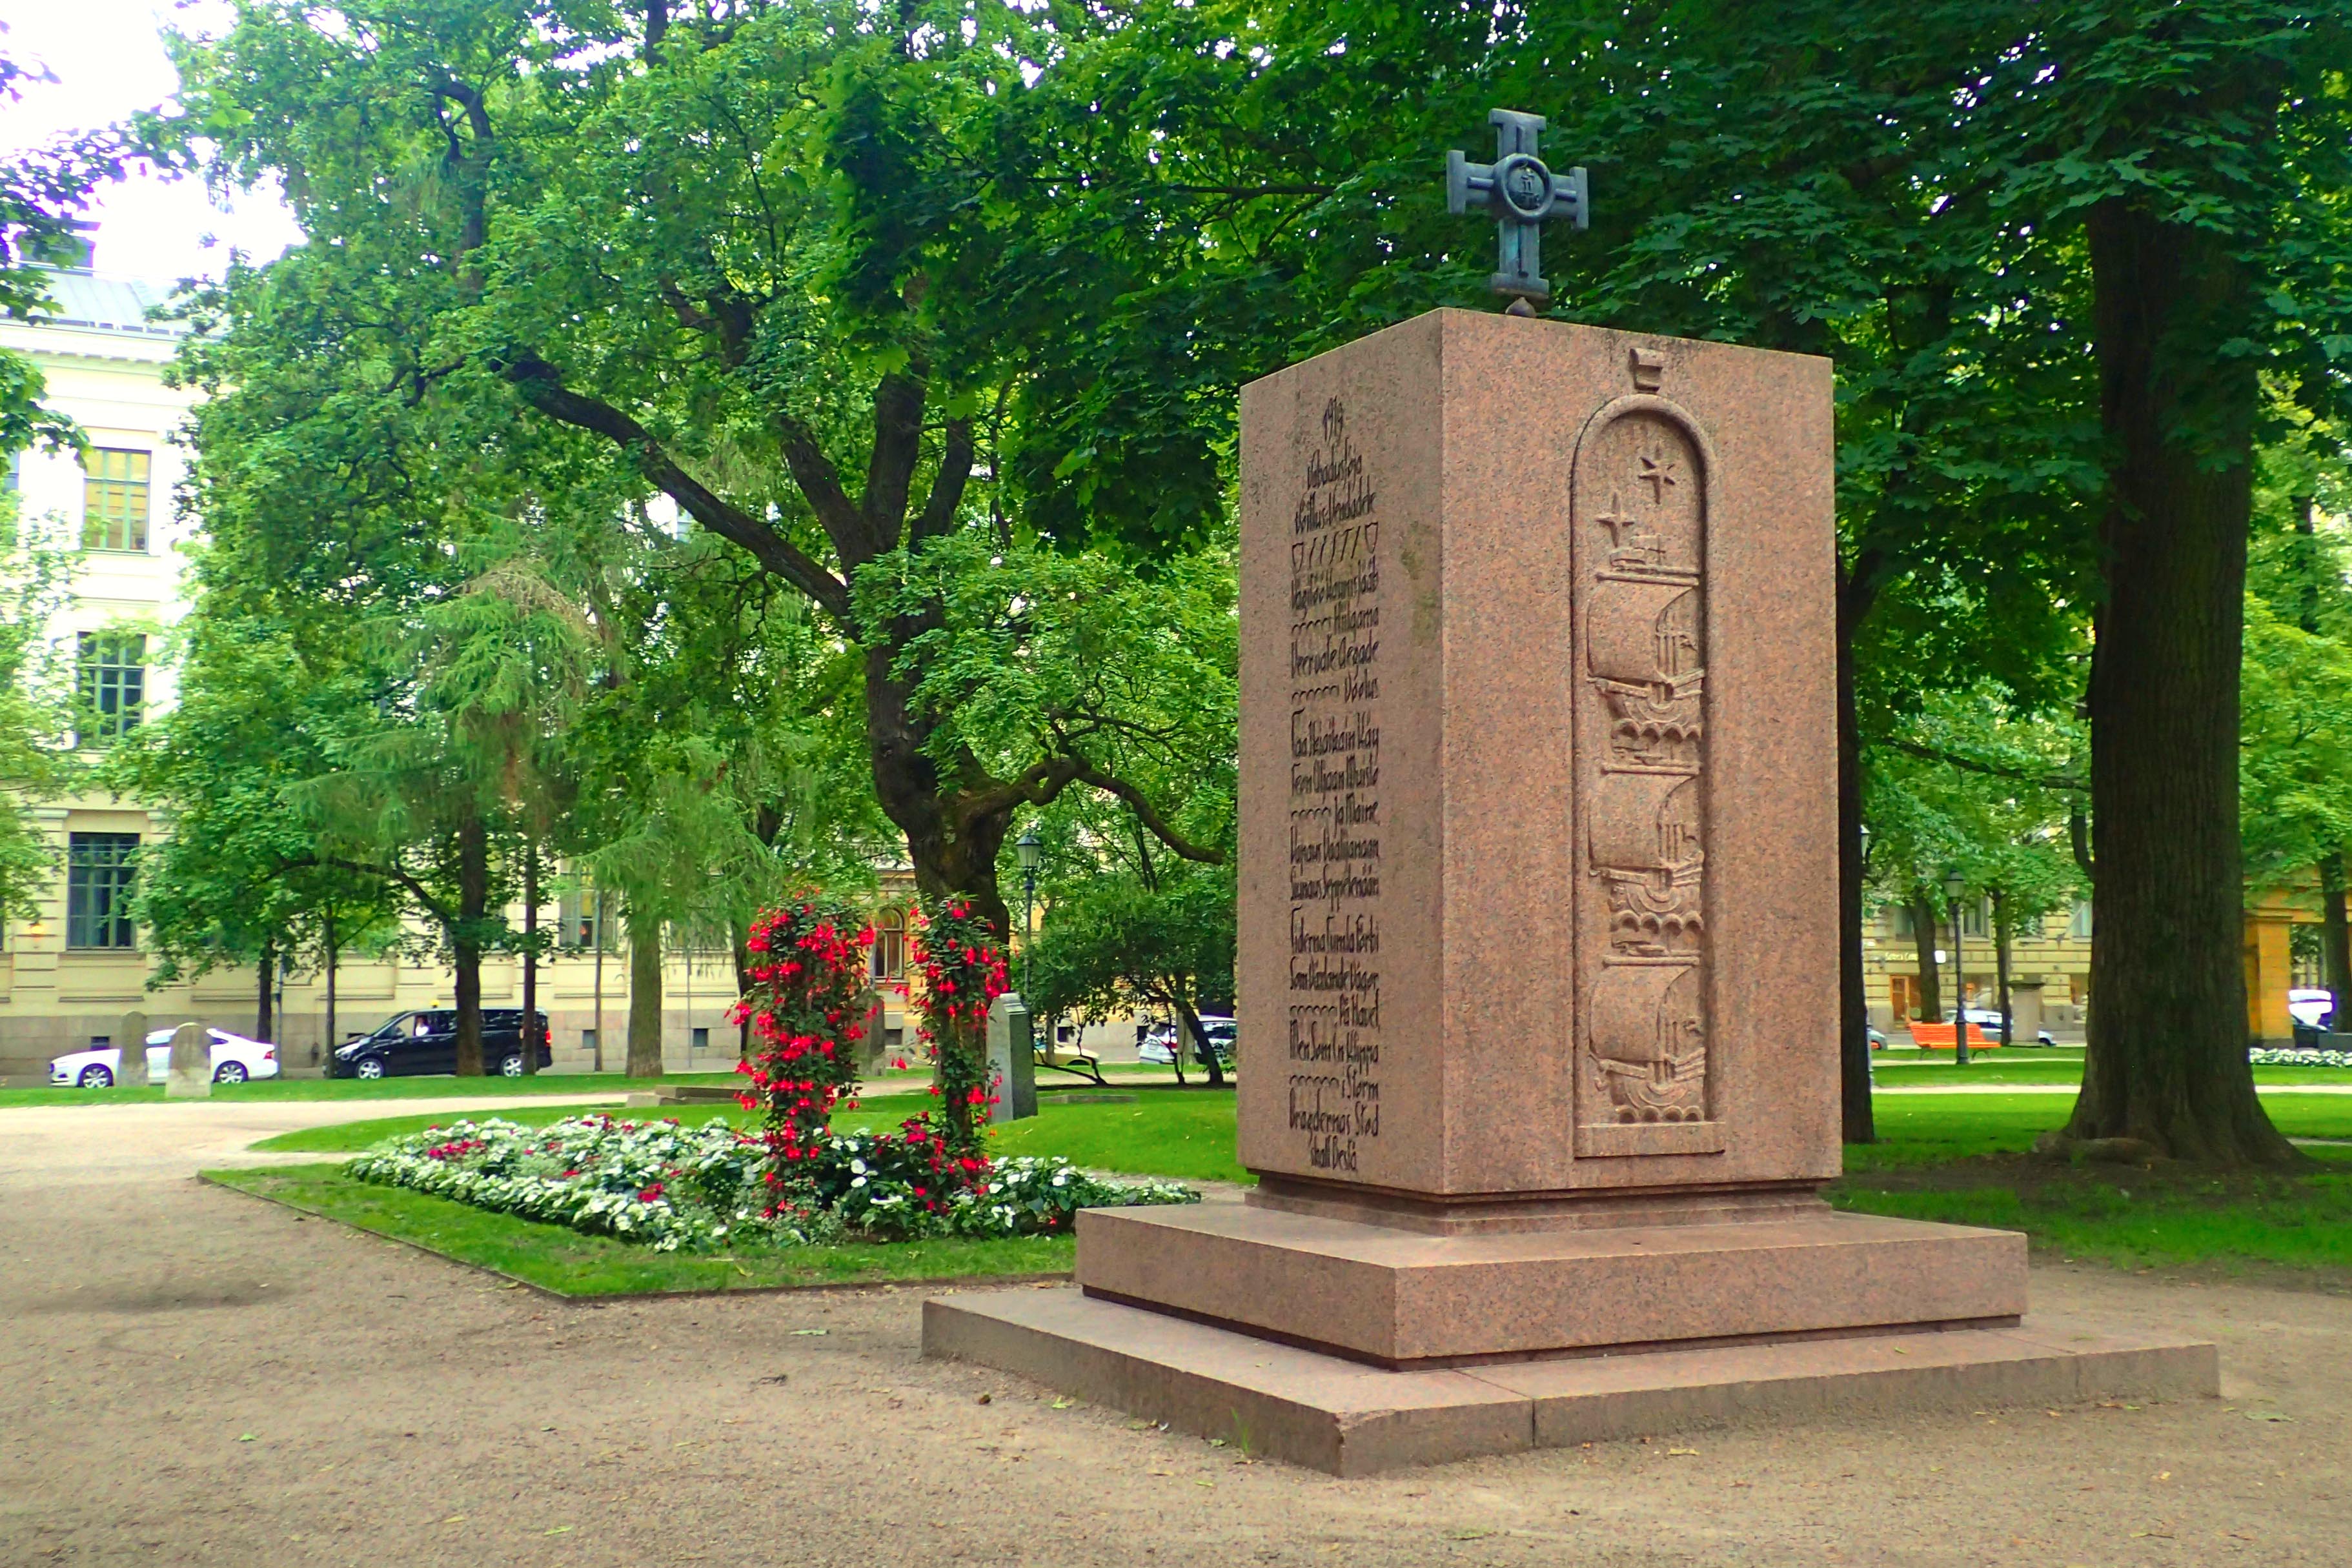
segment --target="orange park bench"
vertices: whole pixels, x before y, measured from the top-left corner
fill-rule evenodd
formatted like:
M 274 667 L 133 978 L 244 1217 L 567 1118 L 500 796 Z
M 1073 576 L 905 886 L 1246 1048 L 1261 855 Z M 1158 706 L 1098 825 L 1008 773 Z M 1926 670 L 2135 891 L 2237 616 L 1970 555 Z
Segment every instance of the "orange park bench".
M 1922 1020 L 1909 1023 L 1908 1030 L 1916 1046 L 1923 1050 L 1953 1050 L 1955 1046 L 1955 1024 L 1948 1022 L 1935 1023 Z M 1971 1022 L 1966 1025 L 1969 1031 L 1968 1041 L 1971 1050 L 2000 1048 L 1998 1037 L 1988 1037 L 1979 1025 Z

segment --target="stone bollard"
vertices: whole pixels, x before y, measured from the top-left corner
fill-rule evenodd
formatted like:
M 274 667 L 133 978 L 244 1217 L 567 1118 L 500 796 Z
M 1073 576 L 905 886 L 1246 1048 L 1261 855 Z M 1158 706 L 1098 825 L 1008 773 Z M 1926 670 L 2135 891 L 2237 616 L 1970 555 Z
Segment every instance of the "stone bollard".
M 190 1021 L 178 1027 L 173 1037 L 170 1048 L 170 1062 L 166 1091 L 167 1099 L 208 1098 L 212 1085 L 212 1069 L 209 1035 L 203 1025 Z
M 1031 1013 L 1016 992 L 999 996 L 990 1010 L 987 1030 L 988 1052 L 997 1103 L 992 1108 L 991 1121 L 999 1122 L 1033 1117 L 1038 1113 Z
M 149 1027 L 147 1016 L 142 1012 L 133 1010 L 122 1015 L 117 1024 L 114 1040 L 118 1050 L 118 1062 L 115 1077 L 116 1086 L 127 1088 L 145 1088 L 151 1083 L 146 1046 Z

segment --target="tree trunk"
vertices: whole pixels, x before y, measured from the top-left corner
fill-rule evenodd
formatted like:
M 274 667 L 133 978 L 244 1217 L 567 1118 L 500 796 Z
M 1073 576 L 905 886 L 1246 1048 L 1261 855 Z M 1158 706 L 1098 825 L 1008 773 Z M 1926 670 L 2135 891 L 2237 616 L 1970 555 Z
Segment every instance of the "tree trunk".
M 631 1078 L 657 1078 L 663 1076 L 663 1010 L 662 920 L 633 899 L 625 920 L 630 956 L 630 984 L 626 1075 Z
M 1836 646 L 1838 780 L 1841 1091 L 1843 1142 L 1865 1145 L 1874 1142 L 1867 985 L 1862 947 L 1865 859 L 1862 836 L 1861 751 L 1856 700 L 1853 637 L 1870 600 L 1867 584 L 1856 575 L 1840 582 Z
M 273 985 L 277 948 L 275 939 L 263 942 L 257 961 L 257 984 L 256 1037 L 259 1041 L 271 1042 L 275 1040 L 276 1021 L 273 1015 Z
M 456 1031 L 456 1075 L 478 1076 L 484 1073 L 480 971 L 482 923 L 488 909 L 489 883 L 488 827 L 478 814 L 467 817 L 458 832 L 458 921 L 451 937 L 455 972 Z
M 604 924 L 604 898 L 600 887 L 594 894 L 593 924 L 594 948 L 593 992 L 593 1006 L 595 1017 L 592 1071 L 600 1073 L 604 1070 L 604 979 L 605 936 Z
M 2000 1013 L 2000 1042 L 2005 1048 L 2012 1045 L 2012 1018 L 2011 1001 L 2011 933 L 2004 913 L 2004 899 L 2000 890 L 1995 889 L 1990 894 L 1996 946 L 1996 971 L 1997 1002 Z
M 1907 903 L 1915 940 L 1919 996 L 1914 1016 L 1930 1021 L 1940 1021 L 1943 1016 L 1940 996 L 1939 974 L 1935 947 L 1938 921 L 1932 895 L 1922 890 L 1915 890 Z
M 748 927 L 730 917 L 730 933 L 739 998 L 749 995 L 752 985 L 751 954 L 748 946 Z M 739 1022 L 739 1065 L 750 1062 L 751 1055 L 752 1027 L 750 1013 L 747 1009 Z
M 2203 230 L 2164 225 L 2139 204 L 2110 198 L 2087 214 L 2103 423 L 2110 449 L 2109 495 L 2100 528 L 2106 591 L 2097 606 L 2089 692 L 2095 902 L 2090 978 L 2093 998 L 2084 1081 L 2067 1130 L 2074 1138 L 2132 1137 L 2174 1157 L 2227 1164 L 2297 1162 L 2299 1156 L 2271 1124 L 2257 1098 L 2248 1060 L 2238 787 L 2242 601 L 2252 493 L 2252 420 L 2260 393 L 2252 359 L 2217 356 L 2218 332 L 2250 316 L 2252 284 L 2224 242 Z
M 337 989 L 340 957 L 340 946 L 332 906 L 329 906 L 324 912 L 322 919 L 325 967 L 325 1011 L 321 1061 L 331 1061 L 333 1052 L 341 1042 L 337 1033 L 338 1026 Z
M 521 1008 L 522 1070 L 525 1075 L 536 1075 L 539 1070 L 540 1034 L 538 1028 L 537 986 L 538 872 L 536 843 L 527 840 L 524 845 L 524 946 Z
M 1225 1081 L 1216 1051 L 1208 1040 L 1197 1011 L 1190 998 L 1189 987 L 1173 987 L 1172 992 L 1184 1034 L 1193 1041 L 1196 1059 L 1203 1068 L 1208 1087 L 1222 1087 Z M 1183 1043 L 1181 1037 L 1176 1046 L 1180 1054 Z
M 2323 974 L 2331 997 L 2331 1015 L 2326 1023 L 2330 1030 L 2341 1030 L 2347 1020 L 2342 1014 L 2348 989 L 2352 989 L 2352 921 L 2347 921 L 2346 864 L 2340 847 L 2322 857 L 2318 867 L 2323 905 Z

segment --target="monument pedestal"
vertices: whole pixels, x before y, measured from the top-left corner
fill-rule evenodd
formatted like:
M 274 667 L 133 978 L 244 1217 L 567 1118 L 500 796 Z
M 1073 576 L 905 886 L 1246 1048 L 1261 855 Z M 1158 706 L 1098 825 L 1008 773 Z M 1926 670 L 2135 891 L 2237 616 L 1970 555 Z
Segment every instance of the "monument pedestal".
M 925 1354 L 968 1360 L 1031 1377 L 1074 1396 L 1229 1443 L 1239 1449 L 1342 1476 L 1613 1438 L 1738 1424 L 1797 1421 L 1826 1416 L 1961 1412 L 2004 1406 L 2046 1407 L 2114 1398 L 2159 1398 L 2218 1393 L 2218 1359 L 2212 1344 L 2032 1314 L 2011 1327 L 1903 1333 L 1514 1362 L 1436 1370 L 1392 1371 L 1068 1291 L 965 1293 L 924 1303 Z
M 1444 309 L 1362 339 L 1244 388 L 1242 414 L 1237 1006 L 1245 1041 L 1237 1104 L 1239 1155 L 1261 1183 L 1247 1203 L 1081 1215 L 1075 1291 L 955 1297 L 926 1304 L 925 1351 L 1021 1371 L 1070 1393 L 1342 1474 L 1748 1416 L 1786 1417 L 1822 1408 L 1953 1407 L 2216 1390 L 2212 1347 L 2042 1322 L 2029 1315 L 2022 1236 L 1830 1212 L 1817 1194 L 1841 1170 L 1832 376 L 1823 360 Z

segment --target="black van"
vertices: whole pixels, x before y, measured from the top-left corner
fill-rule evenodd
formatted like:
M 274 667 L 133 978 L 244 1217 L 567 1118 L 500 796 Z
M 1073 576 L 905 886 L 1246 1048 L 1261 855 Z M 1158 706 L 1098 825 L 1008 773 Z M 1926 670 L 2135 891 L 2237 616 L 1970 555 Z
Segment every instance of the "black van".
M 404 1013 L 392 1019 L 369 1034 L 336 1048 L 328 1064 L 329 1077 L 378 1079 L 389 1076 L 455 1073 L 457 1044 L 456 1010 L 444 1009 Z M 517 1008 L 483 1009 L 483 1059 L 488 1071 L 510 1078 L 523 1075 L 522 1011 Z M 546 1013 L 538 1013 L 537 1051 L 540 1070 L 552 1066 Z

